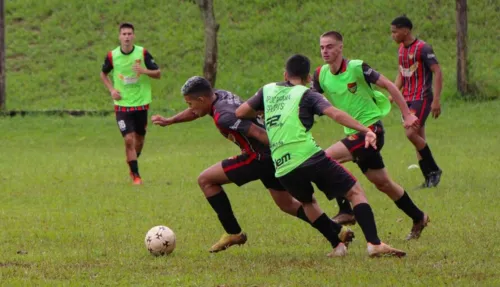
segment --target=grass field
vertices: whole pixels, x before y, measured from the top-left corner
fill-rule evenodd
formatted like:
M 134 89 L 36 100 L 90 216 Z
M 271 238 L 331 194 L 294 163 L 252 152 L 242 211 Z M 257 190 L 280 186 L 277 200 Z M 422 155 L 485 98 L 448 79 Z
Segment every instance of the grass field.
M 6 25 L 7 109 L 14 110 L 75 109 L 103 110 L 112 108 L 110 98 L 98 76 L 106 53 L 118 45 L 117 24 L 122 21 L 131 21 L 136 24 L 136 42 L 151 51 L 163 72 L 163 80 L 154 82 L 155 109 L 177 109 L 184 104 L 178 99 L 180 87 L 189 76 L 202 73 L 204 50 L 203 25 L 198 8 L 192 1 L 171 0 L 160 3 L 154 0 L 137 1 L 131 0 L 114 1 L 104 0 L 82 1 L 48 0 L 5 0 Z M 454 96 L 456 89 L 455 1 L 403 0 L 397 2 L 361 0 L 350 1 L 330 0 L 307 1 L 299 0 L 215 0 L 215 14 L 220 25 L 217 87 L 228 89 L 245 98 L 251 95 L 266 82 L 281 79 L 284 60 L 293 53 L 303 53 L 309 56 L 315 66 L 322 64 L 318 46 L 319 35 L 327 30 L 337 29 L 345 35 L 345 55 L 350 58 L 361 58 L 390 78 L 395 78 L 397 70 L 397 45 L 390 39 L 390 21 L 404 12 L 414 21 L 416 35 L 433 45 L 444 74 L 443 98 Z M 500 24 L 497 20 L 500 4 L 495 0 L 476 0 L 469 3 L 469 33 L 470 83 L 474 85 L 476 96 L 487 97 L 497 96 L 500 92 L 496 81 L 500 59 L 494 52 L 500 44 Z
M 367 259 L 364 237 L 358 225 L 353 227 L 358 236 L 345 259 L 328 259 L 329 244 L 308 225 L 279 211 L 260 183 L 252 183 L 241 188 L 231 185 L 226 187 L 236 215 L 249 237 L 247 244 L 212 256 L 206 250 L 223 234 L 216 217 L 197 186 L 196 177 L 206 167 L 238 152 L 236 147 L 219 135 L 209 118 L 168 128 L 150 127 L 144 152 L 140 160 L 140 169 L 146 184 L 138 187 L 130 184 L 124 158 L 121 136 L 112 117 L 17 117 L 0 119 L 0 128 L 2 132 L 0 162 L 1 198 L 0 221 L 0 286 L 13 286 L 275 286 L 500 286 L 498 230 L 498 184 L 498 123 L 485 115 L 494 115 L 500 108 L 500 102 L 466 104 L 451 102 L 445 108 L 441 119 L 429 121 L 428 136 L 435 155 L 445 174 L 439 187 L 431 190 L 410 191 L 421 182 L 420 171 L 406 168 L 416 162 L 410 143 L 405 139 L 395 111 L 386 119 L 387 138 L 383 153 L 388 167 L 393 177 L 407 187 L 415 202 L 431 215 L 432 222 L 419 241 L 405 242 L 404 238 L 412 224 L 386 197 L 367 183 L 353 164 L 346 164 L 361 181 L 373 206 L 382 240 L 409 252 L 406 259 Z M 143 243 L 146 230 L 157 224 L 167 225 L 177 233 L 177 248 L 171 256 L 158 258 L 150 256 Z M 320 117 L 312 132 L 323 147 L 341 137 L 341 128 Z M 338 207 L 318 193 L 321 204 L 329 215 L 333 215 Z
M 0 118 L 0 286 L 377 286 L 500 286 L 498 186 L 500 126 L 496 120 L 500 101 L 463 103 L 456 99 L 455 1 L 402 0 L 398 2 L 359 0 L 348 1 L 332 0 L 305 1 L 301 0 L 215 0 L 216 17 L 220 25 L 217 87 L 231 90 L 245 99 L 267 82 L 281 80 L 284 60 L 293 53 L 305 53 L 317 65 L 322 64 L 317 45 L 319 35 L 326 30 L 337 29 L 345 35 L 345 55 L 350 58 L 361 58 L 391 79 L 397 71 L 397 46 L 390 38 L 389 22 L 396 16 L 405 13 L 414 21 L 415 35 L 432 44 L 444 71 L 443 118 L 428 121 L 429 143 L 444 174 L 440 187 L 430 190 L 412 190 L 421 183 L 421 171 L 406 169 L 417 162 L 411 144 L 405 139 L 396 110 L 384 121 L 387 131 L 383 156 L 392 177 L 406 187 L 415 202 L 430 215 L 432 222 L 418 241 L 404 242 L 412 224 L 389 199 L 367 183 L 354 164 L 345 164 L 361 181 L 374 210 L 381 238 L 389 244 L 408 251 L 407 259 L 367 259 L 365 241 L 358 225 L 353 227 L 357 237 L 345 259 L 328 259 L 329 243 L 308 225 L 279 211 L 260 183 L 251 183 L 241 188 L 231 185 L 225 187 L 238 220 L 249 236 L 248 244 L 213 255 L 206 251 L 223 233 L 214 213 L 197 185 L 197 175 L 213 163 L 238 153 L 237 148 L 219 135 L 211 119 L 164 128 L 150 126 L 144 151 L 139 162 L 145 185 L 137 187 L 130 184 L 121 138 L 113 117 L 57 117 L 35 116 Z M 162 80 L 153 82 L 153 110 L 179 110 L 186 107 L 178 91 L 187 78 L 202 71 L 204 43 L 202 22 L 197 6 L 190 1 L 175 0 L 113 1 L 14 0 L 6 1 L 7 110 L 83 109 L 88 110 L 111 110 L 111 100 L 98 76 L 106 52 L 117 46 L 117 23 L 129 20 L 136 24 L 136 42 L 150 50 L 163 72 Z M 496 98 L 500 92 L 497 84 L 500 59 L 495 53 L 500 43 L 499 1 L 494 0 L 469 1 L 469 37 L 470 79 L 476 97 Z M 144 236 L 152 226 L 168 225 L 177 234 L 177 248 L 171 256 L 156 258 L 149 255 L 144 244 Z M 342 128 L 321 117 L 312 132 L 324 148 L 342 137 Z M 336 213 L 337 205 L 318 194 L 321 205 L 330 216 Z

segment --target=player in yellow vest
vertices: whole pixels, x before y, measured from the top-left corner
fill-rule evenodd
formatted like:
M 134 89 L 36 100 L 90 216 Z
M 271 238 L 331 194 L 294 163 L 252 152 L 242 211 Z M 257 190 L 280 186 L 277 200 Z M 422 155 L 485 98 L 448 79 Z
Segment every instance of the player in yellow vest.
M 119 35 L 120 45 L 106 55 L 100 76 L 104 84 L 108 89 L 115 105 L 116 120 L 125 142 L 126 159 L 130 169 L 130 175 L 134 184 L 142 184 L 142 180 L 139 173 L 137 160 L 143 148 L 148 118 L 148 111 L 151 100 L 151 87 L 150 78 L 160 79 L 161 74 L 160 69 L 154 61 L 152 55 L 141 46 L 134 45 L 134 26 L 130 23 L 122 23 L 119 27 Z M 113 83 L 109 80 L 108 75 L 113 69 Z
M 354 130 L 345 128 L 346 138 L 334 144 L 325 151 L 328 155 L 341 162 L 351 161 L 356 162 L 362 172 L 375 187 L 389 196 L 398 208 L 413 220 L 413 226 L 407 240 L 419 238 L 422 231 L 429 221 L 428 215 L 421 211 L 413 202 L 405 189 L 391 179 L 384 164 L 380 151 L 384 144 L 384 130 L 381 119 L 391 110 L 390 100 L 381 93 L 373 89 L 371 85 L 376 85 L 388 91 L 401 110 L 406 128 L 418 125 L 418 118 L 411 113 L 403 97 L 397 88 L 392 82 L 360 60 L 349 60 L 344 58 L 342 54 L 343 44 L 343 36 L 334 30 L 323 34 L 320 38 L 321 55 L 326 63 L 315 71 L 313 82 L 313 89 L 321 93 L 337 108 L 347 113 L 377 134 L 377 149 L 364 147 L 364 139 L 365 135 Z M 337 198 L 340 210 L 338 215 L 334 217 L 334 221 L 343 224 L 355 224 L 355 217 L 348 201 Z

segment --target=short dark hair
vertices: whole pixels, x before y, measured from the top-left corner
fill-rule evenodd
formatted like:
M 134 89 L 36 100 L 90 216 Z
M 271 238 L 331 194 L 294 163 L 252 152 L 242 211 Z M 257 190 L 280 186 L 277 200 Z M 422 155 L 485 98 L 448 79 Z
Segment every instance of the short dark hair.
M 343 37 L 342 34 L 336 31 L 330 31 L 323 33 L 321 36 L 321 38 L 326 37 L 332 37 L 337 40 L 341 42 L 343 41 Z
M 184 83 L 184 84 L 181 89 L 181 92 L 184 96 L 189 95 L 189 96 L 197 98 L 201 96 L 207 96 L 211 95 L 213 91 L 210 82 L 204 78 L 199 76 L 194 76 L 190 78 Z
M 125 28 L 129 28 L 133 30 L 135 33 L 135 29 L 133 24 L 129 22 L 124 22 L 120 24 L 119 27 L 119 31 L 120 33 L 122 29 Z
M 289 77 L 299 77 L 303 80 L 306 80 L 308 78 L 310 71 L 310 60 L 305 56 L 300 54 L 296 54 L 290 57 L 289 57 L 286 63 L 286 71 Z
M 405 14 L 394 19 L 391 23 L 391 25 L 393 25 L 398 28 L 407 28 L 412 31 L 413 25 L 411 21 Z

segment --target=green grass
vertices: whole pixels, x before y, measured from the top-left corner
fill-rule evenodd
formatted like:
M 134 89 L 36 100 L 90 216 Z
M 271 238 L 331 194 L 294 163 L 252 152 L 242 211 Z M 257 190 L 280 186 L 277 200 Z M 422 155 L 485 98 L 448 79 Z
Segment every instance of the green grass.
M 196 177 L 205 167 L 239 152 L 235 146 L 220 136 L 209 118 L 167 128 L 150 127 L 139 165 L 146 184 L 139 187 L 131 186 L 125 162 L 121 138 L 113 117 L 26 117 L 0 118 L 0 128 L 2 132 L 0 162 L 1 197 L 0 222 L 0 281 L 2 286 L 132 286 L 439 286 L 496 286 L 500 284 L 498 266 L 498 183 L 498 124 L 484 115 L 495 114 L 500 107 L 500 101 L 464 105 L 456 102 L 446 105 L 441 119 L 428 121 L 428 134 L 430 145 L 444 173 L 440 187 L 431 190 L 409 191 L 415 202 L 431 216 L 432 222 L 418 241 L 407 242 L 403 240 L 412 224 L 389 199 L 371 186 L 352 163 L 346 165 L 360 180 L 374 209 L 380 235 L 383 240 L 408 252 L 408 257 L 403 259 L 368 259 L 360 226 L 353 226 L 357 236 L 346 259 L 328 259 L 329 244 L 312 227 L 279 211 L 265 189 L 257 182 L 238 188 L 232 184 L 226 187 L 236 215 L 249 237 L 247 244 L 213 255 L 206 251 L 221 235 L 222 229 L 197 185 Z M 404 137 L 397 113 L 393 111 L 386 121 L 387 139 L 383 154 L 391 176 L 410 190 L 421 182 L 420 171 L 406 169 L 416 161 L 411 145 Z M 159 223 L 171 227 L 177 235 L 177 248 L 171 256 L 156 258 L 149 255 L 143 242 L 146 231 Z M 341 138 L 342 128 L 321 117 L 312 132 L 323 147 Z M 328 202 L 323 195 L 317 194 L 321 205 L 330 216 L 336 212 L 335 202 Z
M 130 0 L 112 1 L 17 0 L 6 1 L 7 91 L 7 108 L 12 110 L 75 109 L 102 110 L 111 108 L 111 100 L 98 75 L 106 52 L 117 46 L 117 23 L 127 20 L 136 23 L 137 44 L 145 46 L 153 54 L 163 70 L 163 79 L 154 82 L 154 109 L 177 108 L 184 106 L 179 97 L 179 88 L 189 76 L 202 73 L 204 50 L 203 25 L 198 8 L 190 1 L 174 0 L 159 2 L 153 0 L 137 1 Z M 433 45 L 444 72 L 444 97 L 452 97 L 456 92 L 455 1 L 402 0 L 397 2 L 360 0 L 350 1 L 329 0 L 313 1 L 290 0 L 284 1 L 254 0 L 215 0 L 216 18 L 220 25 L 217 87 L 231 90 L 245 98 L 251 95 L 264 83 L 280 80 L 285 59 L 293 53 L 303 53 L 311 57 L 315 66 L 323 63 L 319 56 L 318 37 L 323 31 L 335 29 L 345 34 L 345 56 L 352 58 L 361 58 L 390 78 L 394 78 L 397 70 L 397 46 L 390 38 L 390 23 L 395 16 L 406 13 L 414 20 L 415 34 Z M 500 43 L 500 25 L 497 20 L 500 4 L 494 0 L 476 0 L 469 3 L 469 32 L 470 82 L 474 85 L 477 96 L 494 97 L 500 93 L 496 81 L 498 73 L 494 67 L 500 66 L 500 58 L 494 55 Z

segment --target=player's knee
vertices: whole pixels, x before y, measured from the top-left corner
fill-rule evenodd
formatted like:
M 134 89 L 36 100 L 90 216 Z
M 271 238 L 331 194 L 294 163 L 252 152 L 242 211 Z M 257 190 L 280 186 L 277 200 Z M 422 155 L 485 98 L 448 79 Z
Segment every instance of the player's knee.
M 392 186 L 391 181 L 388 177 L 384 175 L 385 176 L 380 176 L 372 179 L 370 180 L 376 187 L 379 191 L 386 192 Z
M 385 192 L 386 192 L 390 189 L 392 185 L 389 179 L 385 181 L 375 183 L 376 188 L 380 191 Z
M 346 198 L 354 205 L 355 205 L 360 202 L 366 202 L 366 197 L 364 192 L 359 183 L 357 183 L 346 193 L 345 198 Z
M 132 134 L 127 134 L 124 138 L 125 146 L 128 148 L 135 148 L 135 140 Z
M 142 135 L 138 135 L 135 137 L 136 145 L 142 146 L 144 143 L 144 136 Z
M 209 179 L 206 175 L 206 174 L 202 172 L 198 177 L 197 182 L 198 180 L 198 184 L 202 190 L 207 187 L 211 185 L 211 183 Z
M 405 130 L 406 137 L 410 139 L 416 136 L 418 136 L 418 130 L 414 128 L 409 128 Z
M 280 209 L 282 211 L 287 213 L 291 213 L 295 212 L 298 207 L 299 205 L 300 207 L 300 203 L 296 200 L 287 192 L 279 192 L 282 193 L 278 195 L 273 197 L 274 200 L 276 204 Z

